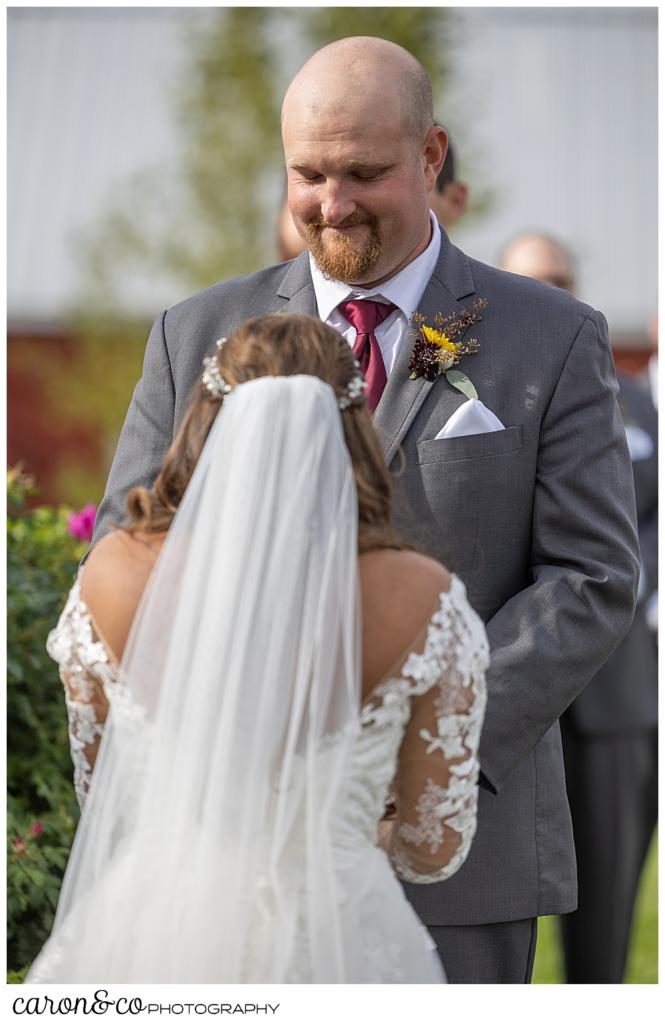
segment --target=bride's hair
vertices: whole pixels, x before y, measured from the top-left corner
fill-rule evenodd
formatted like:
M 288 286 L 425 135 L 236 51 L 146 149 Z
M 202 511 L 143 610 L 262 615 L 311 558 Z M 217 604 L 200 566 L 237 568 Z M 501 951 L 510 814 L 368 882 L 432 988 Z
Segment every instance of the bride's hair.
M 236 330 L 216 353 L 217 365 L 225 381 L 232 386 L 263 376 L 313 375 L 331 385 L 340 398 L 356 372 L 351 346 L 338 332 L 319 320 L 309 316 L 277 313 L 249 320 Z M 134 487 L 126 498 L 130 521 L 126 529 L 130 532 L 160 532 L 168 529 L 191 477 L 213 423 L 223 403 L 199 379 L 183 419 L 152 488 Z M 392 483 L 366 403 L 362 402 L 352 404 L 341 413 L 345 439 L 352 463 L 358 496 L 358 544 L 360 553 L 375 548 L 404 548 L 392 526 Z

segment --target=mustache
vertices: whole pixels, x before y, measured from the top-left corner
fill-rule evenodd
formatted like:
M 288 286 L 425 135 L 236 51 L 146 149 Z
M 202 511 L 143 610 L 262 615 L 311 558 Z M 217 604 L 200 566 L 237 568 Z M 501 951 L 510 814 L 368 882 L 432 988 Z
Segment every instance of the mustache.
M 331 224 L 320 216 L 312 220 L 308 224 L 308 228 L 319 232 L 325 228 L 331 228 L 342 229 L 358 225 L 365 224 L 372 226 L 375 224 L 375 219 L 370 216 L 359 214 L 354 214 L 340 223 Z

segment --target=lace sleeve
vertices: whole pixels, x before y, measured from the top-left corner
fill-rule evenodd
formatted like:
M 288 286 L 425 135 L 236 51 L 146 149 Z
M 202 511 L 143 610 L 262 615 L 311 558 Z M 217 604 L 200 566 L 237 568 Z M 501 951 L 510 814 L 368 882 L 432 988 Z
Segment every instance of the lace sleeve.
M 442 596 L 440 609 L 431 620 L 423 654 L 410 654 L 402 670 L 402 676 L 413 680 L 411 714 L 401 746 L 393 792 L 395 815 L 391 824 L 388 852 L 398 875 L 405 881 L 420 883 L 438 882 L 455 873 L 467 857 L 476 828 L 479 765 L 477 754 L 486 700 L 485 673 L 489 660 L 487 640 L 483 625 L 465 600 L 462 583 L 455 581 L 459 587 Z
M 108 710 L 108 705 L 101 682 L 90 675 L 71 672 L 61 669 L 60 675 L 65 691 L 65 696 L 68 718 L 70 750 L 74 769 L 74 788 L 79 805 L 82 809 L 89 788 L 93 770 Z
M 74 769 L 74 787 L 79 806 L 83 807 L 90 783 L 108 709 L 105 685 L 113 682 L 114 670 L 104 645 L 95 637 L 90 616 L 81 598 L 78 579 L 71 591 L 57 626 L 49 635 L 47 642 L 47 652 L 58 664 L 64 689 L 68 720 L 70 748 Z

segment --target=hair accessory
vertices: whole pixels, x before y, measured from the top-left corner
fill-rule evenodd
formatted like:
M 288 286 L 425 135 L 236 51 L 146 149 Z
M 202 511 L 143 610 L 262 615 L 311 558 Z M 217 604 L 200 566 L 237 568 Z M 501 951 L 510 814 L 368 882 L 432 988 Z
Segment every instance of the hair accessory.
M 361 372 L 360 364 L 354 358 L 354 364 L 356 371 L 355 375 L 347 385 L 344 394 L 338 398 L 338 406 L 342 412 L 351 405 L 358 399 L 362 397 L 367 387 L 367 383 Z
M 201 380 L 213 398 L 222 399 L 232 391 L 233 387 L 222 376 L 217 361 L 217 355 L 213 354 L 205 357 L 203 361 L 204 369 Z M 362 396 L 367 388 L 367 384 L 361 372 L 360 364 L 354 359 L 354 364 L 356 372 L 346 387 L 343 394 L 337 398 L 339 410 L 344 411 Z M 221 349 L 227 338 L 220 338 L 216 343 L 217 350 Z
M 227 383 L 221 374 L 217 362 L 217 356 L 214 354 L 205 357 L 203 361 L 204 369 L 201 380 L 211 395 L 216 398 L 222 399 L 232 390 L 232 386 Z M 216 342 L 216 347 L 219 352 L 227 339 L 226 337 L 221 337 Z

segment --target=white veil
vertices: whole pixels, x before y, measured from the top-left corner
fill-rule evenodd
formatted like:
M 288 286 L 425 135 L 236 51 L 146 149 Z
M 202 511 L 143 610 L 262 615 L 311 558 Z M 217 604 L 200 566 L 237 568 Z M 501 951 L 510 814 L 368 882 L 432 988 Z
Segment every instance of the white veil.
M 295 982 L 294 963 L 300 963 L 309 977 L 332 982 L 346 979 L 333 857 L 334 818 L 342 803 L 360 707 L 360 657 L 357 558 L 357 495 L 333 388 L 313 376 L 263 377 L 240 385 L 225 399 L 166 540 L 132 628 L 89 793 L 66 872 L 53 933 L 26 980 L 57 982 Z

